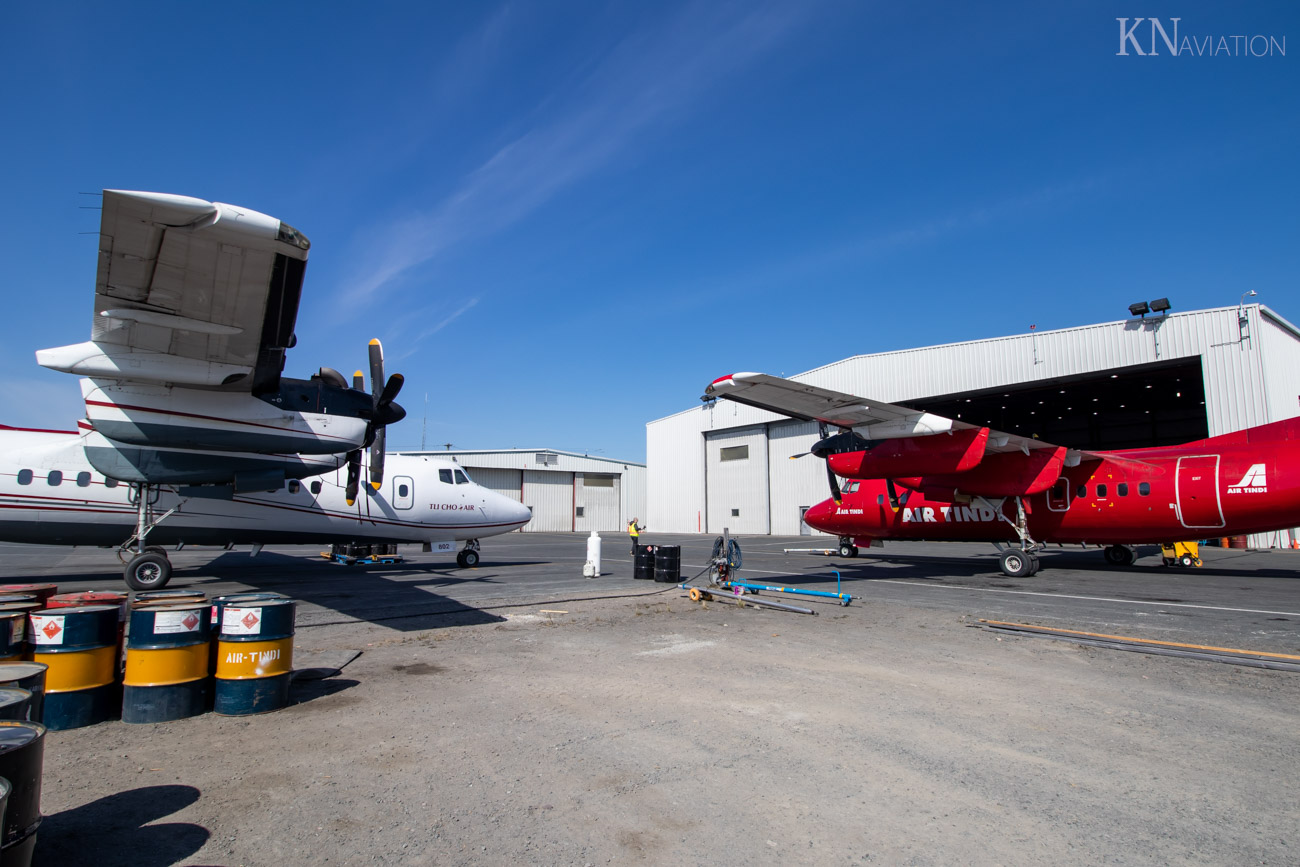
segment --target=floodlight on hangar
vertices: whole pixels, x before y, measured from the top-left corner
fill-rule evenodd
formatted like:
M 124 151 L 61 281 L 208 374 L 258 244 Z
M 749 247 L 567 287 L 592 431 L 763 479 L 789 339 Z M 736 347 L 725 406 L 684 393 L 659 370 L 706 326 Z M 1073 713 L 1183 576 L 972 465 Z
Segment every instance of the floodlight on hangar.
M 1144 301 L 1135 303 L 1129 305 L 1129 310 L 1131 315 L 1140 316 L 1144 317 L 1150 310 L 1148 303 Z
M 1150 311 L 1157 313 L 1166 313 L 1171 307 L 1170 303 L 1167 297 L 1157 299 L 1150 302 Z

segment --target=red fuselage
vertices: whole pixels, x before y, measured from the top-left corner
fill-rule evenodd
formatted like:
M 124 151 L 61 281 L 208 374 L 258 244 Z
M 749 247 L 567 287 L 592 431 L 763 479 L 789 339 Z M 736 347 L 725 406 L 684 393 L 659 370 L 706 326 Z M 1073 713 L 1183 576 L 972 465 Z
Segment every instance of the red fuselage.
M 1161 543 L 1265 532 L 1300 526 L 1300 419 L 1291 419 L 1183 445 L 1111 452 L 1062 470 L 1052 487 L 1024 496 L 1028 530 L 1038 542 L 1116 544 Z M 863 479 L 846 483 L 840 505 L 829 499 L 809 509 L 804 521 L 821 531 L 858 540 L 883 539 L 954 541 L 1007 541 L 1016 539 L 1015 528 L 995 512 L 1015 521 L 1016 504 L 992 484 L 972 473 L 969 487 L 963 485 L 963 473 L 931 478 L 908 479 L 897 509 L 892 507 L 884 479 Z M 952 501 L 938 491 L 954 490 Z

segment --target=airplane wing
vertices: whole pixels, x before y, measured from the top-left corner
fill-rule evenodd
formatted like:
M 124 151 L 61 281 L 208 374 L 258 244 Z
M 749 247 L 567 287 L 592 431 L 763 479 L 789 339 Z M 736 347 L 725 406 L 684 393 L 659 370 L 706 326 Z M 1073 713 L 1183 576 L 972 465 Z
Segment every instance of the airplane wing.
M 106 190 L 103 195 L 96 290 L 90 342 L 37 352 L 39 364 L 83 376 L 262 392 L 277 388 L 285 352 L 291 345 L 310 242 L 300 232 L 272 217 L 248 209 L 190 197 L 158 193 Z
M 744 372 L 718 378 L 706 388 L 706 397 L 723 398 L 797 419 L 820 422 L 845 429 L 852 429 L 868 439 L 890 439 L 929 435 L 976 428 L 980 426 L 893 404 L 885 403 L 764 374 Z M 987 453 L 1021 452 L 1028 455 L 1032 450 L 1061 448 L 1055 444 L 1016 434 L 990 430 L 986 448 Z M 1073 466 L 1085 460 L 1101 460 L 1102 454 L 1086 450 L 1068 449 L 1065 459 L 1066 466 Z M 1150 468 L 1146 462 L 1106 454 L 1105 459 Z

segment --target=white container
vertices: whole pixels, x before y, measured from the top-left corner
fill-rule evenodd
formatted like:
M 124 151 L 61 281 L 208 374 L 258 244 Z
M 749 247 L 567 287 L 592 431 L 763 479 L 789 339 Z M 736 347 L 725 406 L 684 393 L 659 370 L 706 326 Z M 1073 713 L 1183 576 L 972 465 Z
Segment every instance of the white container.
M 590 535 L 587 541 L 587 562 L 592 568 L 592 573 L 589 577 L 599 577 L 601 573 L 600 569 L 601 565 L 601 539 L 597 531 L 593 530 Z

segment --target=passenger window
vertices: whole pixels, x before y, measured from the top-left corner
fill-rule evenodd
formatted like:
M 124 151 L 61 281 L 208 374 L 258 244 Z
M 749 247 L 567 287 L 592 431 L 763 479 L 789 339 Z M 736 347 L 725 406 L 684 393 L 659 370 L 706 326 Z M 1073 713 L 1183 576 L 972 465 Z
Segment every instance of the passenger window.
M 1128 485 L 1125 483 L 1118 483 L 1117 486 L 1117 495 L 1121 497 L 1126 497 L 1128 494 Z
M 78 487 L 89 487 L 91 483 L 91 473 L 83 471 L 76 476 L 76 483 Z
M 1100 484 L 1096 486 L 1096 495 L 1098 499 L 1106 498 L 1107 494 L 1107 486 L 1104 484 Z
M 1150 487 L 1149 483 L 1145 482 L 1140 482 L 1138 486 L 1138 494 L 1141 496 L 1148 496 L 1150 493 Z
M 106 478 L 104 482 L 104 486 L 110 489 L 115 488 L 119 485 L 118 480 L 110 478 Z
M 883 506 L 885 502 L 885 497 L 883 494 L 879 494 L 877 498 L 877 506 Z
M 320 495 L 322 488 L 321 481 L 313 481 L 310 485 L 310 490 L 313 495 Z
M 448 484 L 452 484 L 453 482 L 452 471 L 448 469 L 440 469 L 438 472 L 440 482 Z
M 409 495 L 409 488 L 407 484 L 400 484 L 398 487 L 398 496 L 404 498 Z
M 1087 494 L 1087 489 L 1086 485 L 1079 485 L 1076 491 L 1076 499 L 1082 499 L 1086 498 Z
M 469 483 L 467 476 L 460 470 L 455 470 L 455 476 L 456 484 L 465 484 Z
M 300 492 L 301 488 L 301 484 L 299 480 L 293 479 L 287 481 L 287 489 L 290 494 L 296 494 Z
M 61 485 L 63 478 L 62 472 L 57 470 L 52 470 L 47 477 L 47 484 L 50 486 L 57 486 Z
M 17 477 L 17 483 L 20 485 L 29 485 L 32 483 L 34 474 L 32 470 L 28 469 L 23 469 L 18 472 Z

